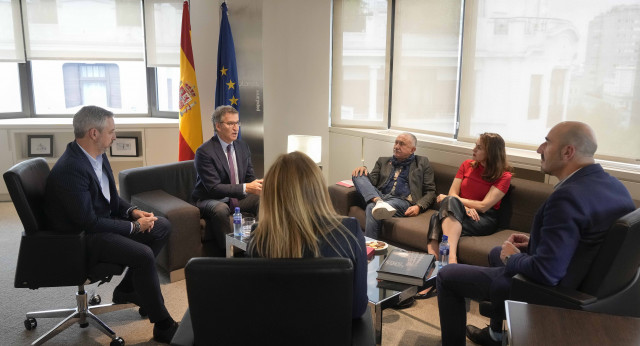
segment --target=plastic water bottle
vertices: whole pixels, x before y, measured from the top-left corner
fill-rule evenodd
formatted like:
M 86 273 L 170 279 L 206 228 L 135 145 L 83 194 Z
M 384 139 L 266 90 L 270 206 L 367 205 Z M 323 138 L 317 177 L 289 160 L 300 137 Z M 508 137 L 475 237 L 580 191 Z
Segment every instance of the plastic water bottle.
M 449 260 L 449 256 L 450 246 L 448 240 L 448 236 L 443 234 L 442 241 L 439 245 L 440 264 L 440 268 L 448 264 Z
M 233 216 L 234 233 L 234 237 L 242 237 L 243 232 L 242 229 L 242 215 L 239 207 L 236 207 Z

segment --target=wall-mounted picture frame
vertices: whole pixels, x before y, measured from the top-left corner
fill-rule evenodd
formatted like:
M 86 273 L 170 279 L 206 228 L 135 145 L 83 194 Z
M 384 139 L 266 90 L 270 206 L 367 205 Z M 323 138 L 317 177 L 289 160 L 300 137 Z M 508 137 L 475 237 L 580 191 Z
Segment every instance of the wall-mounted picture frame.
M 110 148 L 110 155 L 113 157 L 138 157 L 138 137 L 118 137 L 112 144 Z
M 53 135 L 27 135 L 28 151 L 27 153 L 28 157 L 53 157 Z

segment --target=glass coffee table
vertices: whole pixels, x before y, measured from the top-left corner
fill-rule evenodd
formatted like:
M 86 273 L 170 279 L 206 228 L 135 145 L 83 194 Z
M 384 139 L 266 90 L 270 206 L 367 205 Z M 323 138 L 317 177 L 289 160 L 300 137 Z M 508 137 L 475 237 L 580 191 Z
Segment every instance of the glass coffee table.
M 438 270 L 438 265 L 435 261 L 429 270 L 424 286 L 418 286 L 399 283 L 384 280 L 380 281 L 377 278 L 377 271 L 381 264 L 388 254 L 395 249 L 401 249 L 389 244 L 386 250 L 377 252 L 372 260 L 368 263 L 367 286 L 367 294 L 372 313 L 372 317 L 374 325 L 376 344 L 380 344 L 382 335 L 382 322 L 383 310 L 396 306 L 414 297 L 418 291 L 435 286 L 435 280 Z M 374 240 L 366 237 L 366 241 Z
M 388 308 L 394 307 L 403 302 L 414 297 L 417 292 L 435 285 L 435 280 L 438 270 L 438 266 L 437 261 L 433 264 L 423 286 L 410 285 L 388 281 L 377 281 L 377 270 L 382 262 L 391 251 L 399 248 L 389 244 L 386 249 L 375 254 L 374 258 L 368 263 L 367 286 L 367 290 L 368 302 L 371 308 L 372 316 L 374 325 L 376 344 L 380 344 L 382 335 L 382 311 Z M 226 257 L 229 258 L 233 257 L 240 252 L 246 251 L 247 245 L 247 238 L 233 235 L 233 233 L 228 233 L 225 238 L 226 242 Z M 373 239 L 366 238 L 366 242 Z
M 237 253 L 245 252 L 247 248 L 248 243 L 247 242 L 248 238 L 243 236 L 236 236 L 232 233 L 228 233 L 225 238 L 226 258 L 232 258 Z

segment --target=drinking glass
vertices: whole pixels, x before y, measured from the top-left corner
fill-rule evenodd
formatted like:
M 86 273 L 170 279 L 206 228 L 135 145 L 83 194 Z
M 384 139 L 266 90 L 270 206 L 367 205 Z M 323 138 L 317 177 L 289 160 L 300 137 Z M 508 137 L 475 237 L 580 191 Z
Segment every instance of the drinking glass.
M 252 226 L 255 222 L 255 218 L 253 217 L 245 217 L 244 216 L 242 225 L 243 231 L 243 238 L 246 238 L 250 236 Z

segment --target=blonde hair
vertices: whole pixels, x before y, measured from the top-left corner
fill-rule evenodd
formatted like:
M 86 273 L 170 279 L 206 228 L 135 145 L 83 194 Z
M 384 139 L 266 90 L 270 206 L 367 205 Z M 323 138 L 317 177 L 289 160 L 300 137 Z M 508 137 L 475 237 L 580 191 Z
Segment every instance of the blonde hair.
M 337 214 L 331 204 L 327 188 L 320 169 L 306 154 L 297 151 L 287 154 L 280 155 L 266 174 L 263 181 L 263 188 L 260 199 L 259 218 L 258 226 L 252 233 L 249 249 L 249 253 L 254 253 L 261 257 L 272 258 L 302 258 L 305 253 L 311 253 L 316 257 L 320 257 L 319 239 L 324 239 L 340 254 L 346 255 L 345 251 L 338 251 L 334 245 L 339 243 L 334 241 L 336 236 L 354 237 L 341 222 L 342 217 Z

